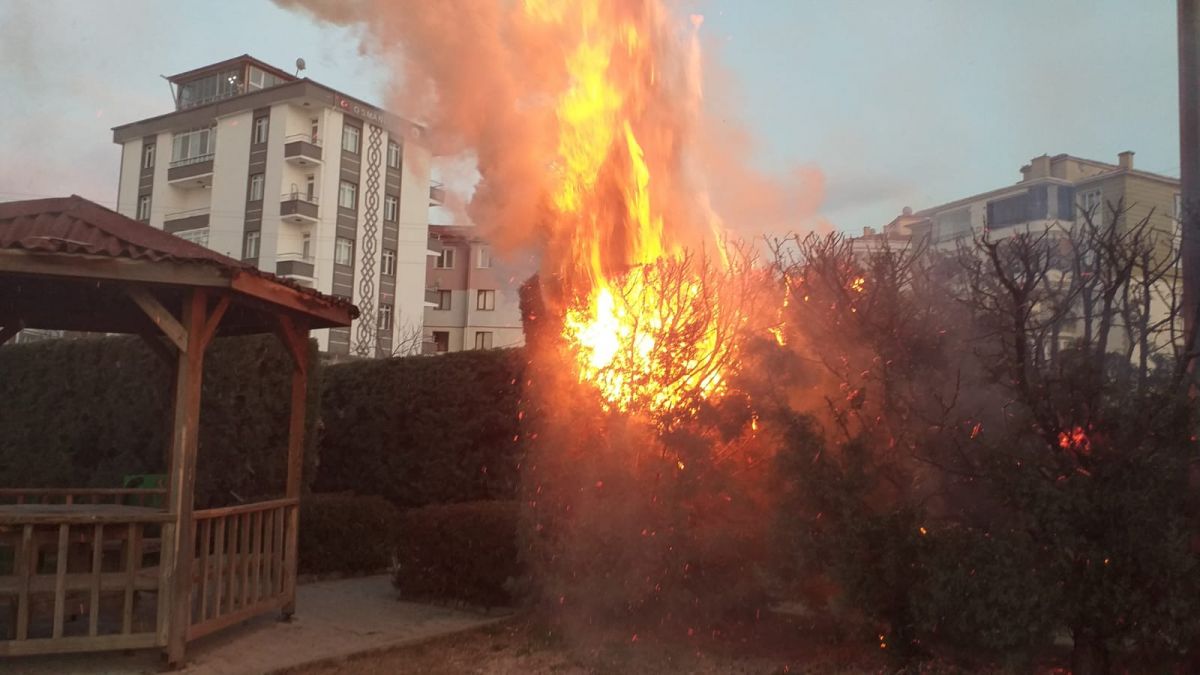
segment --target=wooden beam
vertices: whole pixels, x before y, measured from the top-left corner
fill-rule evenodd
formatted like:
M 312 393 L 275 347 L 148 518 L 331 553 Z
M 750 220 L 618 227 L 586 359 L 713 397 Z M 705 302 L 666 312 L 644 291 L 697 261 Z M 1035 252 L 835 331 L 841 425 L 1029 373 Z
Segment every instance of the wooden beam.
M 295 288 L 246 272 L 236 272 L 231 280 L 230 287 L 243 294 L 257 298 L 282 308 L 310 317 L 310 324 L 319 327 L 330 327 L 349 326 L 354 318 L 349 307 L 334 304 L 330 300 L 319 298 Z
M 230 297 L 227 295 L 222 295 L 219 300 L 217 305 L 213 310 L 205 323 L 201 339 L 202 348 L 207 348 L 211 341 L 215 335 L 221 320 L 228 308 L 230 303 Z
M 195 289 L 184 302 L 182 329 L 191 339 L 186 342 L 190 349 L 180 349 L 176 382 L 173 438 L 168 477 L 168 505 L 176 526 L 173 541 L 172 568 L 166 583 L 170 598 L 166 651 L 168 664 L 175 667 L 183 661 L 191 615 L 192 566 L 195 546 L 193 514 L 196 458 L 200 417 L 204 343 L 200 337 L 206 325 L 207 295 L 203 290 Z
M 284 345 L 293 362 L 293 366 L 307 372 L 308 366 L 308 328 L 303 324 L 297 323 L 287 316 L 282 314 L 276 314 L 277 323 L 276 334 Z
M 125 293 L 134 301 L 167 338 L 171 340 L 181 353 L 186 353 L 188 349 L 189 332 L 193 335 L 201 335 L 201 330 L 189 331 L 145 288 L 138 286 L 132 286 L 125 289 Z M 204 343 L 200 343 L 201 351 Z
M 0 345 L 2 345 L 14 337 L 18 332 L 24 328 L 24 323 L 19 321 L 0 328 Z
M 304 456 L 307 389 L 310 351 L 307 339 L 307 328 L 295 325 L 285 317 L 280 316 L 281 330 L 294 361 L 290 407 L 286 483 L 286 498 L 300 500 Z M 299 508 L 298 504 L 292 508 L 286 544 L 289 554 L 285 557 L 283 576 L 283 598 L 282 615 L 286 619 L 294 615 L 297 571 L 298 519 Z
M 16 273 L 37 276 L 64 277 L 91 280 L 105 280 L 167 284 L 180 286 L 229 287 L 229 279 L 217 265 L 95 256 L 77 254 L 36 252 L 17 249 L 0 250 L 0 273 Z
M 167 346 L 161 339 L 160 336 L 153 333 L 149 330 L 139 330 L 138 334 L 154 353 L 164 361 L 168 367 L 173 367 L 177 360 L 177 355 L 175 351 Z

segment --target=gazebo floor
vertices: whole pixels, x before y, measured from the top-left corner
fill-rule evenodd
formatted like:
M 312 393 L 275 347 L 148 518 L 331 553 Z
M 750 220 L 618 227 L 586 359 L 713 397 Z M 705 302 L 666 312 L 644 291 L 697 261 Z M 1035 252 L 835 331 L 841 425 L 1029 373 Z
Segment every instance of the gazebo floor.
M 386 649 L 478 627 L 506 618 L 506 613 L 494 611 L 488 615 L 449 608 L 398 601 L 387 575 L 303 584 L 297 590 L 297 613 L 291 622 L 284 623 L 271 616 L 258 617 L 236 627 L 205 637 L 189 645 L 188 662 L 180 672 L 192 675 L 229 675 L 270 673 L 311 663 L 342 659 L 360 653 Z M 117 653 L 80 654 L 15 658 L 0 664 L 31 675 L 48 675 L 66 672 L 94 675 L 101 673 L 126 674 L 159 673 L 162 667 L 160 654 L 151 649 L 124 655 Z

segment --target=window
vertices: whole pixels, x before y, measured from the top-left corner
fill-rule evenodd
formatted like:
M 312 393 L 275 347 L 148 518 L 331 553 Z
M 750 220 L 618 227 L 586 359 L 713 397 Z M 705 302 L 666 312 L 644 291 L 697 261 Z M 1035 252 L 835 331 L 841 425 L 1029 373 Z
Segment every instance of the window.
M 1102 199 L 1102 191 L 1098 189 L 1083 191 L 1079 196 L 1079 206 L 1081 214 L 1090 214 L 1094 225 L 1102 225 L 1105 217 Z
M 154 167 L 155 159 L 155 144 L 150 143 L 143 146 L 143 156 L 142 169 L 149 169 Z
M 275 75 L 264 71 L 252 65 L 249 70 L 249 75 L 248 90 L 257 90 L 272 87 L 282 83 L 282 79 Z
M 137 209 L 136 219 L 143 221 L 147 221 L 150 219 L 151 211 L 151 195 L 144 195 L 139 197 Z
M 479 290 L 477 293 L 477 310 L 486 311 L 491 311 L 495 309 L 495 290 Z
M 174 235 L 196 244 L 207 247 L 209 239 L 209 229 L 207 227 L 177 232 Z
M 315 174 L 308 174 L 306 177 L 306 191 L 307 201 L 314 204 L 316 195 L 315 178 Z
M 452 292 L 449 290 L 438 290 L 437 293 L 438 300 L 436 309 L 442 311 L 449 311 L 452 307 Z
M 305 260 L 311 260 L 311 233 L 304 233 L 302 236 L 302 258 Z
M 317 144 L 319 143 L 319 118 L 311 118 L 311 139 L 312 143 Z
M 447 248 L 442 250 L 439 256 L 435 260 L 435 268 L 440 269 L 452 269 L 454 266 L 454 249 L 450 248 Z
M 378 328 L 382 331 L 390 331 L 392 327 L 393 307 L 391 304 L 387 304 L 381 303 L 379 307 L 378 322 Z
M 357 154 L 359 152 L 360 132 L 359 128 L 347 124 L 343 126 L 342 149 L 345 151 Z
M 172 151 L 172 164 L 189 163 L 209 159 L 215 150 L 216 132 L 215 128 L 208 127 L 184 132 L 176 133 L 173 138 Z
M 259 254 L 259 247 L 261 235 L 260 231 L 252 231 L 246 233 L 244 241 L 243 259 L 256 259 Z
M 491 267 L 491 260 L 490 247 L 482 246 L 477 249 L 477 268 L 486 269 Z
M 491 349 L 493 345 L 493 332 L 487 331 L 477 331 L 475 334 L 475 349 Z
M 261 201 L 264 196 L 264 192 L 265 178 L 263 173 L 250 175 L 248 201 Z
M 449 351 L 449 331 L 433 331 L 432 335 L 435 347 L 435 351 L 438 353 L 445 353 Z
M 381 274 L 387 276 L 391 276 L 395 275 L 396 267 L 396 252 L 391 249 L 384 249 L 382 253 L 381 270 Z
M 335 263 L 341 265 L 351 265 L 353 256 L 353 243 L 350 239 L 342 237 L 337 237 L 335 243 Z
M 253 129 L 253 144 L 263 144 L 267 142 L 268 134 L 269 118 L 265 116 L 254 118 Z
M 178 93 L 178 108 L 183 109 L 208 103 L 242 93 L 239 70 L 230 70 L 224 72 L 206 76 L 181 84 Z
M 338 204 L 340 208 L 352 209 L 356 209 L 357 189 L 357 185 L 347 181 L 341 181 L 339 187 L 339 193 Z
M 1177 222 L 1182 223 L 1183 217 L 1182 197 L 1181 193 L 1176 193 L 1174 196 L 1174 210 L 1173 215 Z
M 398 201 L 396 197 L 392 195 L 385 195 L 384 212 L 384 220 L 388 222 L 398 222 Z
M 389 141 L 387 148 L 387 166 L 391 168 L 400 169 L 400 147 L 396 142 Z

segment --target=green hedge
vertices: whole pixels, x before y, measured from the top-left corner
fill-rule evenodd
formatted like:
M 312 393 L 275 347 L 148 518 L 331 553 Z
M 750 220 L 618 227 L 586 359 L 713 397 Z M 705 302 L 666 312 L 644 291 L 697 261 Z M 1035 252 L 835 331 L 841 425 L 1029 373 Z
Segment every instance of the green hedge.
M 512 498 L 515 494 L 521 449 L 518 410 L 525 359 L 523 350 L 490 350 L 345 363 L 325 367 L 321 415 L 323 430 L 320 448 L 321 467 L 313 489 L 319 492 L 351 492 L 380 495 L 404 508 L 436 503 Z
M 165 473 L 173 391 L 167 367 L 139 338 L 122 336 L 45 341 L 0 347 L 0 485 L 8 487 L 117 487 L 126 474 Z M 200 508 L 282 494 L 286 472 L 286 449 L 290 399 L 291 361 L 275 336 L 217 339 L 206 353 L 197 470 L 196 503 Z M 310 370 L 309 429 L 305 476 L 310 481 L 315 465 L 315 415 L 319 406 L 319 366 Z
M 299 569 L 301 573 L 316 574 L 368 574 L 387 569 L 391 562 L 392 536 L 401 512 L 383 497 L 342 494 L 317 494 L 304 497 L 301 503 L 299 542 Z
M 395 540 L 396 567 L 392 581 L 404 599 L 457 600 L 489 607 L 509 604 L 513 600 L 512 591 L 520 574 L 516 545 L 518 506 L 515 501 L 489 501 L 427 506 L 406 511 L 400 517 Z

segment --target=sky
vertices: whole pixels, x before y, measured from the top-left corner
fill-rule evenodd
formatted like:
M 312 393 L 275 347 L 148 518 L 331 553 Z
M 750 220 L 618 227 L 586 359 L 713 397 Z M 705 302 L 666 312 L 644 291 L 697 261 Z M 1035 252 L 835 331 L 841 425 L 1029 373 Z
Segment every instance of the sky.
M 736 116 L 754 137 L 753 164 L 782 175 L 798 167 L 820 170 L 826 178 L 820 214 L 839 229 L 852 232 L 891 221 L 905 206 L 921 209 L 1018 181 L 1020 167 L 1036 155 L 1065 153 L 1115 163 L 1117 152 L 1133 149 L 1137 168 L 1175 176 L 1179 175 L 1175 2 L 1167 0 L 781 0 L 667 0 L 685 22 L 688 14 L 702 13 L 708 96 Z M 112 143 L 111 127 L 171 111 L 173 105 L 167 83 L 161 77 L 246 53 L 288 70 L 302 56 L 310 78 L 368 101 L 384 101 L 389 78 L 383 65 L 359 53 L 355 31 L 322 25 L 263 0 L 216 0 L 199 4 L 147 0 L 0 0 L 0 104 L 6 108 L 0 137 L 0 200 L 78 194 L 114 206 L 121 149 Z

